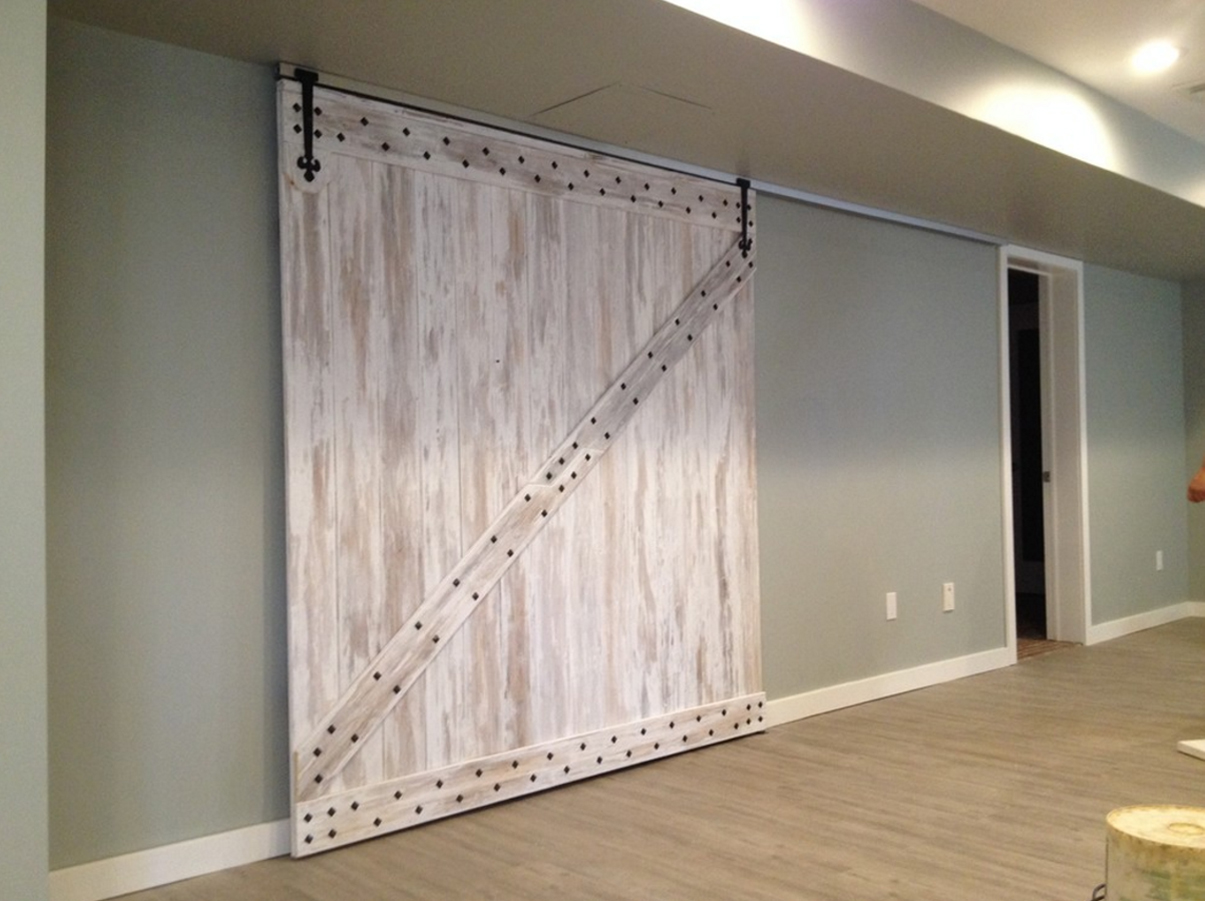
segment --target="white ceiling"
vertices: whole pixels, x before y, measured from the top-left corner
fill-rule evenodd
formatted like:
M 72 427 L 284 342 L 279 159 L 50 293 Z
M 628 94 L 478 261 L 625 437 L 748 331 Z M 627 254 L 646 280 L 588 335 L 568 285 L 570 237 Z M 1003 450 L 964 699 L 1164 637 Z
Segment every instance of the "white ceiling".
M 282 60 L 461 108 L 685 163 L 992 235 L 1034 248 L 1119 268 L 1172 278 L 1205 278 L 1205 207 L 1060 153 L 847 69 L 771 43 L 659 0 L 306 0 L 190 0 L 184 3 L 155 0 L 48 0 L 51 15 L 263 65 Z M 1150 15 L 1200 23 L 1202 0 L 924 0 L 926 5 L 1060 67 L 1118 79 L 1100 60 L 1149 30 Z M 897 13 L 922 10 L 891 0 L 862 0 L 856 5 L 873 18 L 878 1 Z M 1205 45 L 1193 45 L 1185 65 L 1199 53 L 1205 63 Z M 1204 107 L 1186 101 L 1188 118 Z M 874 52 L 864 40 L 854 50 Z
M 1205 144 L 1205 93 L 1193 100 L 1185 88 L 1205 84 L 1205 2 L 1198 0 L 947 0 L 913 0 L 926 7 L 1048 65 Z M 1185 51 L 1177 64 L 1161 75 L 1136 75 L 1128 61 L 1139 45 L 1152 40 L 1166 40 Z

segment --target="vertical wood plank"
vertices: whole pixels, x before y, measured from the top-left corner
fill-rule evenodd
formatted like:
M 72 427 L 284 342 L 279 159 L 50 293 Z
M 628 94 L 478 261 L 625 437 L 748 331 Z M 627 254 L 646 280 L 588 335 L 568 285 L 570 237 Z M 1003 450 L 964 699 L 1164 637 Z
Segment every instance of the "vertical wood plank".
M 414 238 L 418 247 L 416 251 L 422 393 L 419 407 L 422 468 L 421 498 L 423 530 L 422 593 L 424 597 L 446 576 L 466 548 L 461 536 L 460 452 L 461 436 L 459 418 L 460 379 L 457 324 L 460 259 L 457 235 L 463 230 L 458 214 L 456 183 L 446 179 L 419 172 L 415 177 Z M 403 708 L 422 736 L 421 761 L 426 769 L 451 763 L 448 710 L 456 709 L 455 685 L 446 673 L 460 671 L 464 664 L 457 648 L 449 648 L 439 668 L 427 675 Z
M 282 310 L 286 460 L 290 726 L 293 736 L 308 734 L 339 696 L 336 609 L 328 600 L 335 596 L 336 572 L 334 453 L 334 405 L 329 366 L 331 334 L 329 219 L 329 198 L 326 193 L 312 194 L 295 189 L 287 178 L 280 179 L 281 216 Z
M 331 368 L 335 391 L 335 482 L 338 501 L 335 524 L 338 553 L 338 578 L 336 592 L 340 687 L 346 689 L 378 651 L 386 628 L 382 544 L 381 392 L 387 372 L 383 343 L 386 321 L 383 312 L 384 264 L 383 235 L 377 212 L 383 190 L 384 167 L 364 161 L 346 161 L 328 187 L 332 208 L 331 225 L 333 318 Z M 340 775 L 341 787 L 359 786 L 383 776 L 381 737 L 377 734 L 366 740 L 366 745 Z

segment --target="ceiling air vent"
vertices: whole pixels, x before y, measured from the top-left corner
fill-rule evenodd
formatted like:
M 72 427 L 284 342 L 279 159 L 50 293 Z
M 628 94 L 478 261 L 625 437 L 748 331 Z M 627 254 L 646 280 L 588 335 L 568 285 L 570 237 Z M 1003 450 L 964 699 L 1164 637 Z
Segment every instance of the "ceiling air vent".
M 1205 81 L 1199 81 L 1197 82 L 1180 85 L 1175 88 L 1176 92 L 1185 97 L 1198 103 L 1205 104 Z

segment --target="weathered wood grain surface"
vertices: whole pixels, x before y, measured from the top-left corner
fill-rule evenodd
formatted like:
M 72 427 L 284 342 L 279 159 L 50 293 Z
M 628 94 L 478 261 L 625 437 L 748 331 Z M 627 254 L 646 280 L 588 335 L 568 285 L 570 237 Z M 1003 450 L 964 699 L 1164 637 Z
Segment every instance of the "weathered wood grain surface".
M 281 199 L 289 530 L 290 705 L 297 803 L 758 692 L 760 686 L 753 434 L 751 260 L 733 250 L 741 213 L 738 189 L 377 104 L 322 91 L 321 178 L 307 185 L 293 171 L 292 86 L 282 82 Z

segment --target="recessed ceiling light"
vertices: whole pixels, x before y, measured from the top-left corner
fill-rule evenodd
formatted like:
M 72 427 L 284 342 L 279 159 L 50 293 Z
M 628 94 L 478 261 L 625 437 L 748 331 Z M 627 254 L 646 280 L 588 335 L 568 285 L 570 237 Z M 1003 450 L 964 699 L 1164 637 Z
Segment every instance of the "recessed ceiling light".
M 1145 74 L 1153 74 L 1164 71 L 1176 63 L 1182 54 L 1181 49 L 1166 41 L 1152 41 L 1139 48 L 1131 58 L 1131 64 L 1136 71 Z

